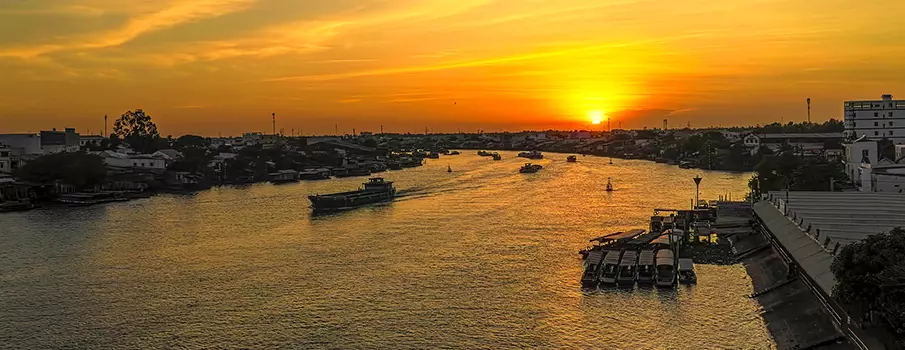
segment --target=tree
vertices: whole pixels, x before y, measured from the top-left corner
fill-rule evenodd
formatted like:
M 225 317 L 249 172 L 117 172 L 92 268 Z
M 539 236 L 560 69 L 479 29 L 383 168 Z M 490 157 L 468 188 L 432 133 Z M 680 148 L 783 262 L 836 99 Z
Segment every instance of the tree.
M 831 268 L 837 282 L 833 290 L 834 296 L 847 303 L 864 305 L 878 313 L 899 341 L 899 346 L 905 346 L 905 229 L 895 228 L 889 232 L 869 236 L 860 242 L 843 247 L 834 259 Z
M 28 162 L 18 172 L 16 176 L 26 181 L 41 183 L 49 183 L 58 181 L 79 188 L 83 188 L 101 184 L 106 176 L 106 168 L 101 157 L 83 152 L 65 152 L 41 156 Z
M 183 151 L 190 148 L 206 148 L 210 145 L 210 141 L 203 137 L 195 135 L 183 135 L 176 139 L 173 144 L 173 147 L 178 150 Z
M 134 149 L 140 152 L 147 153 L 152 153 L 160 148 L 160 136 L 155 123 L 151 120 L 151 116 L 140 109 L 133 111 L 127 111 L 118 119 L 114 123 L 113 133 L 121 139 L 128 143 Z

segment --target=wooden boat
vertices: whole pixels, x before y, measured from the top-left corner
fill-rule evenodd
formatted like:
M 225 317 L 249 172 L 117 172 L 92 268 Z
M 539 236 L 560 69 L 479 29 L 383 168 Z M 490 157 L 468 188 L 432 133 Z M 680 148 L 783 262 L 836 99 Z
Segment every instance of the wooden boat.
M 692 284 L 696 283 L 696 274 L 694 268 L 694 264 L 692 259 L 684 258 L 679 258 L 678 261 L 678 274 L 679 282 L 685 284 Z
M 584 272 L 581 279 L 582 286 L 587 287 L 595 287 L 598 283 L 598 279 L 599 271 L 604 252 L 599 250 L 590 252 L 584 262 L 585 268 Z
M 501 155 L 498 153 L 494 152 L 492 155 L 493 160 L 497 161 L 502 159 Z
M 573 163 L 577 162 L 577 157 L 575 155 L 571 155 L 566 158 L 567 162 Z
M 635 283 L 637 272 L 636 266 L 638 257 L 636 251 L 626 251 L 623 255 L 619 265 L 619 269 L 617 279 L 617 283 L 621 285 L 632 285 Z
M 655 256 L 653 250 L 642 250 L 639 256 L 637 268 L 637 281 L 639 285 L 648 285 L 654 283 L 655 263 Z
M 618 250 L 608 251 L 603 261 L 603 266 L 599 278 L 600 284 L 615 284 L 617 280 L 622 252 Z
M 539 170 L 543 168 L 541 165 L 527 163 L 519 169 L 520 173 L 535 173 L 539 171 Z
M 368 204 L 391 200 L 395 197 L 396 189 L 391 181 L 386 181 L 382 178 L 371 178 L 368 182 L 364 183 L 362 188 L 356 191 L 345 192 L 325 195 L 313 195 L 308 197 L 312 204 L 314 211 L 318 212 L 348 209 Z
M 655 258 L 656 267 L 655 282 L 658 287 L 670 288 L 673 287 L 676 281 L 676 268 L 674 258 L 675 257 L 673 251 L 669 249 L 661 249 L 656 252 L 656 260 Z
M 607 182 L 605 190 L 608 192 L 610 192 L 614 191 L 613 185 L 612 184 L 610 178 L 608 178 L 608 182 Z
M 521 157 L 531 159 L 542 159 L 543 157 L 542 153 L 537 151 L 531 150 L 533 151 L 522 152 L 518 153 L 518 156 Z

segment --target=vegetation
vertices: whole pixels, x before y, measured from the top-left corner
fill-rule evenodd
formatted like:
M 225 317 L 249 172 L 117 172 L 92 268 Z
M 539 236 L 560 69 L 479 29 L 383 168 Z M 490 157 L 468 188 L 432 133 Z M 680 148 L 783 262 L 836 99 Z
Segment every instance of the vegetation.
M 130 145 L 135 151 L 142 153 L 152 153 L 168 145 L 167 140 L 161 139 L 155 123 L 151 120 L 151 116 L 140 109 L 133 111 L 126 111 L 114 124 L 113 133 L 116 138 L 124 141 Z
M 905 347 L 905 230 L 897 228 L 889 232 L 873 235 L 860 242 L 843 247 L 832 262 L 831 269 L 837 282 L 833 292 L 834 296 L 847 303 L 863 305 L 876 312 L 898 339 L 898 345 Z
M 818 191 L 829 190 L 831 182 L 843 182 L 847 177 L 841 163 L 836 161 L 830 161 L 821 157 L 813 157 L 803 158 L 795 155 L 793 150 L 786 150 L 777 155 L 763 155 L 755 168 L 756 175 L 749 181 L 749 187 L 758 195 L 765 192 L 786 189 L 795 190 Z
M 17 177 L 26 181 L 38 183 L 52 183 L 58 181 L 79 188 L 83 188 L 101 184 L 106 176 L 106 168 L 102 160 L 99 156 L 88 154 L 84 152 L 73 152 L 71 153 L 60 153 L 45 155 L 30 161 L 18 171 Z
M 822 124 L 805 122 L 798 123 L 790 122 L 784 125 L 779 123 L 773 123 L 756 128 L 755 133 L 812 133 L 835 132 L 840 132 L 844 131 L 844 125 L 842 120 L 830 119 Z

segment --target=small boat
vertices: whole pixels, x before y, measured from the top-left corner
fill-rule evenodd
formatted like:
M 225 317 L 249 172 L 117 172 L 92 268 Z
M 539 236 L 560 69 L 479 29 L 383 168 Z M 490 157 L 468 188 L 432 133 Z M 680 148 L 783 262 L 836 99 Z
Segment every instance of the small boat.
M 395 197 L 396 189 L 391 181 L 386 181 L 382 178 L 371 178 L 368 182 L 364 183 L 362 188 L 356 191 L 338 193 L 323 195 L 312 195 L 308 197 L 312 204 L 313 210 L 316 212 L 331 211 L 347 209 L 369 204 L 391 200 Z
M 531 150 L 533 151 L 522 152 L 518 153 L 518 156 L 521 157 L 531 159 L 542 159 L 543 157 L 542 153 L 537 151 Z
M 453 150 L 448 153 L 448 155 L 460 155 L 460 152 L 458 151 Z
M 679 163 L 679 168 L 685 169 L 689 169 L 694 168 L 694 164 L 692 162 L 688 161 L 683 161 Z
M 492 153 L 484 150 L 481 150 L 477 152 L 478 155 L 484 157 L 488 156 L 492 156 Z
M 678 270 L 679 282 L 685 284 L 692 284 L 696 283 L 696 275 L 694 269 L 694 264 L 692 259 L 684 258 L 679 258 L 678 261 Z
M 646 285 L 653 284 L 654 282 L 655 261 L 654 250 L 643 250 L 640 254 L 638 262 L 637 271 L 637 281 L 639 285 L 645 284 Z
M 449 164 L 448 167 L 447 172 L 450 173 L 452 172 L 451 166 Z
M 571 155 L 566 158 L 567 162 L 573 163 L 577 162 L 577 157 L 575 155 Z
M 661 249 L 656 252 L 656 267 L 655 282 L 658 287 L 665 287 L 669 288 L 673 287 L 676 281 L 676 273 L 673 250 L 667 249 Z
M 434 159 L 439 159 L 439 157 L 440 157 L 438 152 L 431 152 L 425 156 L 427 157 L 425 158 Z
M 502 158 L 500 154 L 495 152 L 492 154 L 493 160 L 501 160 Z
M 607 253 L 603 261 L 603 267 L 600 274 L 599 278 L 600 284 L 615 284 L 617 280 L 622 252 L 618 250 L 612 250 Z
M 519 169 L 520 173 L 535 173 L 539 171 L 539 170 L 543 168 L 541 165 L 527 163 Z
M 623 255 L 619 265 L 619 270 L 617 276 L 617 283 L 621 285 L 634 285 L 637 275 L 637 271 L 636 267 L 637 263 L 637 251 L 626 251 Z
M 598 250 L 596 251 L 590 251 L 584 262 L 585 268 L 581 281 L 583 287 L 595 287 L 598 283 L 598 276 L 600 272 L 601 261 L 603 257 L 603 251 Z
M 608 182 L 607 182 L 605 190 L 608 192 L 610 192 L 614 191 L 613 185 L 612 184 L 610 178 L 608 178 Z
M 299 178 L 303 180 L 324 180 L 330 178 L 330 171 L 325 168 L 320 169 L 313 169 L 299 172 Z
M 609 158 L 609 164 L 612 165 L 613 163 L 612 158 Z

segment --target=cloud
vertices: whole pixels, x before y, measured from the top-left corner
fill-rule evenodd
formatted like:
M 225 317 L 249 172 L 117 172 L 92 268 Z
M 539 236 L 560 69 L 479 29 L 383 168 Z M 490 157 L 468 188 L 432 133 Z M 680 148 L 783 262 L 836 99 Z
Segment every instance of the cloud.
M 41 44 L 32 46 L 0 50 L 0 56 L 7 56 L 28 58 L 61 51 L 73 51 L 104 48 L 122 45 L 139 37 L 144 34 L 207 18 L 215 17 L 247 8 L 258 0 L 180 0 L 171 2 L 164 7 L 147 14 L 135 14 L 121 27 L 111 30 L 88 34 L 73 38 L 68 38 L 64 43 L 50 44 Z M 86 8 L 75 7 L 84 12 Z

